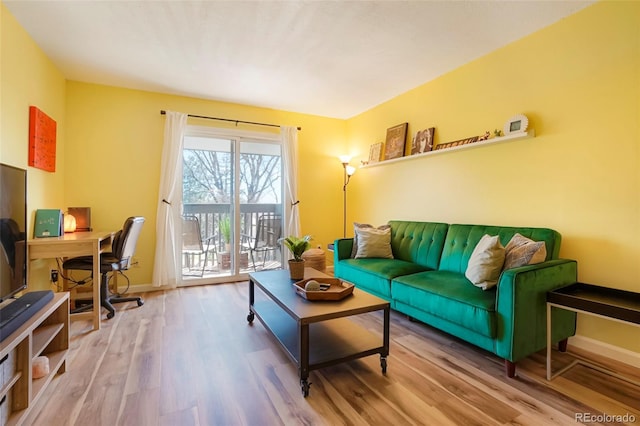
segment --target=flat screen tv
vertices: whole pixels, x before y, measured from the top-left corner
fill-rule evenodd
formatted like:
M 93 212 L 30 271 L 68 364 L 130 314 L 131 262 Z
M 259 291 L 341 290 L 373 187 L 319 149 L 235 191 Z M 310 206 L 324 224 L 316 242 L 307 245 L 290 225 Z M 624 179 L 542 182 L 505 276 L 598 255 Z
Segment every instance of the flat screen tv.
M 26 239 L 27 209 L 27 174 L 26 170 L 0 163 L 0 302 L 27 288 L 27 243 Z

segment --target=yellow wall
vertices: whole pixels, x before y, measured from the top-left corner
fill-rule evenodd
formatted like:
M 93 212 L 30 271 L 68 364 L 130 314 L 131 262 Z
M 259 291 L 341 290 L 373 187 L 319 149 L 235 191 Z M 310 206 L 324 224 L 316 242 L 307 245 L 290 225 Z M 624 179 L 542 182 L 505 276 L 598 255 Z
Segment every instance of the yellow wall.
M 383 140 L 387 128 L 406 121 L 410 126 L 409 133 L 432 126 L 436 126 L 436 142 L 453 141 L 500 128 L 512 115 L 524 113 L 537 133 L 535 138 L 453 152 L 359 170 L 349 186 L 351 220 L 381 224 L 391 219 L 409 219 L 448 222 L 552 227 L 564 235 L 560 256 L 579 260 L 579 280 L 640 292 L 640 15 L 640 2 L 606 2 L 596 4 L 560 22 L 490 54 L 349 120 L 348 133 L 350 149 L 366 160 L 370 144 Z M 631 335 L 637 336 L 637 328 L 581 317 L 578 324 L 580 334 L 640 352 L 640 339 L 629 339 Z
M 134 214 L 144 215 L 147 219 L 136 255 L 141 265 L 129 274 L 132 285 L 151 284 L 155 238 L 155 221 L 160 162 L 163 139 L 164 117 L 159 114 L 161 109 L 242 120 L 299 126 L 299 195 L 302 232 L 312 234 L 315 243 L 324 246 L 342 232 L 342 211 L 331 207 L 341 203 L 342 167 L 337 159 L 346 144 L 346 121 L 289 112 L 75 82 L 67 81 L 2 4 L 2 37 L 0 161 L 28 169 L 29 189 L 30 233 L 35 210 L 39 208 L 66 208 L 70 206 L 92 206 L 92 224 L 95 229 L 118 229 L 126 216 Z M 29 105 L 36 105 L 58 122 L 56 173 L 49 173 L 27 166 L 28 110 Z M 49 268 L 56 266 L 54 261 L 36 261 L 31 263 L 30 289 L 47 287 Z M 223 122 L 190 120 L 190 124 L 224 126 Z M 260 127 L 241 126 L 249 130 L 264 130 Z
M 383 140 L 387 127 L 409 121 L 409 134 L 426 127 L 436 126 L 436 142 L 447 142 L 499 128 L 515 113 L 525 113 L 538 136 L 532 139 L 471 149 L 359 170 L 349 185 L 349 219 L 377 223 L 398 219 L 553 227 L 564 235 L 561 256 L 578 259 L 580 280 L 640 292 L 640 156 L 640 4 L 629 2 L 602 2 L 351 119 L 343 121 L 281 111 L 67 81 L 2 5 L 1 9 L 0 161 L 27 168 L 28 105 L 36 105 L 58 122 L 58 157 L 56 174 L 29 168 L 29 210 L 84 205 L 92 205 L 94 228 L 116 228 L 131 213 L 148 217 L 137 253 L 142 266 L 132 272 L 132 284 L 148 284 L 151 280 L 158 181 L 164 119 L 159 109 L 300 126 L 299 187 L 303 233 L 312 233 L 321 246 L 342 234 L 342 168 L 335 156 L 346 153 L 359 156 L 352 164 L 367 158 L 370 144 Z M 640 353 L 636 328 L 580 317 L 580 333 Z M 38 276 L 46 278 L 47 266 L 35 261 Z
M 65 97 L 66 83 L 64 77 L 7 10 L 4 5 L 0 5 L 0 161 L 17 167 L 28 169 L 28 235 L 32 234 L 35 210 L 39 208 L 64 208 L 65 131 L 66 127 Z M 52 173 L 28 166 L 28 143 L 29 109 L 31 105 L 36 106 L 57 122 L 57 143 L 56 172 Z M 48 289 L 49 273 L 49 261 L 37 261 L 31 263 L 29 281 L 34 284 L 29 289 Z
M 300 126 L 303 130 L 299 134 L 299 192 L 302 232 L 312 234 L 315 243 L 325 246 L 340 232 L 342 213 L 330 207 L 340 203 L 341 191 L 342 167 L 336 157 L 345 144 L 346 122 L 339 120 L 232 104 L 68 81 L 67 92 L 68 134 L 65 183 L 65 201 L 67 206 L 92 206 L 92 225 L 97 229 L 118 229 L 126 216 L 141 215 L 147 218 L 136 252 L 140 267 L 132 269 L 129 274 L 133 284 L 151 284 L 155 243 L 156 213 L 165 117 L 160 114 L 160 110 L 180 111 L 200 115 L 222 117 L 250 121 Z M 223 122 L 190 119 L 188 124 L 224 126 Z M 264 130 L 264 128 L 244 126 L 247 130 Z

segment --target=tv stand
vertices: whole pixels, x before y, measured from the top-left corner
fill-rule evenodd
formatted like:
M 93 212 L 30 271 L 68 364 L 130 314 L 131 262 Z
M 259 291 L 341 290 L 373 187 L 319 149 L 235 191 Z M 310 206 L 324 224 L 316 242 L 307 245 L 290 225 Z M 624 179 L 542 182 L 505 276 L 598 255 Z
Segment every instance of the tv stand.
M 65 373 L 69 344 L 69 296 L 67 292 L 53 294 L 53 298 L 46 303 L 0 343 L 0 368 L 4 373 L 0 378 L 0 425 L 17 426 L 23 423 L 31 410 L 57 373 Z M 33 361 L 39 356 L 46 356 L 49 361 L 49 373 L 39 379 L 34 379 L 32 373 Z
M 16 330 L 47 303 L 53 299 L 53 293 L 50 289 L 43 291 L 35 291 L 26 293 L 14 300 L 6 306 L 0 308 L 0 343 Z

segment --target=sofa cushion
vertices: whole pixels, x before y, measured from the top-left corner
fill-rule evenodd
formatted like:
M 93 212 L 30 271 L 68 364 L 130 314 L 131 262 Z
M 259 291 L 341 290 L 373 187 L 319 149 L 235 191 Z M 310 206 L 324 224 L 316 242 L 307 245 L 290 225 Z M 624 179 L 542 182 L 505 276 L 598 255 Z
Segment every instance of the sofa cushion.
M 363 258 L 380 258 L 393 259 L 390 242 L 391 240 L 391 229 L 388 227 L 382 229 L 370 227 L 364 227 L 360 228 L 356 227 L 355 231 L 357 238 L 357 249 L 355 257 L 356 259 Z
M 465 273 L 465 277 L 471 281 L 476 286 L 485 290 L 494 287 L 497 283 L 505 261 L 505 249 L 500 242 L 498 236 L 490 236 L 485 234 L 478 243 L 474 249 L 468 263 Z
M 440 258 L 448 229 L 448 225 L 443 223 L 427 222 L 399 221 L 388 221 L 391 228 L 391 244 L 394 258 L 418 264 L 423 266 L 427 269 L 438 269 Z
M 399 277 L 392 280 L 391 291 L 394 300 L 419 309 L 430 314 L 474 331 L 482 335 L 493 338 L 496 336 L 496 319 L 495 310 L 496 292 L 495 288 L 486 291 L 474 286 L 461 274 L 448 271 L 428 271 Z
M 501 244 L 506 245 L 517 232 L 526 237 L 536 241 L 544 241 L 546 246 L 547 252 L 546 260 L 557 259 L 560 247 L 560 234 L 551 229 L 545 228 L 506 227 L 479 225 L 468 225 L 452 224 L 449 228 L 446 238 L 439 267 L 436 269 L 461 273 L 464 274 L 467 268 L 468 261 L 475 247 L 484 234 L 499 235 Z
M 344 280 L 354 283 L 360 288 L 389 299 L 391 297 L 390 284 L 390 280 L 398 276 L 411 274 L 424 271 L 428 269 L 423 266 L 395 259 L 365 258 L 367 259 L 345 259 L 340 261 L 339 272 L 339 277 Z
M 516 233 L 505 247 L 506 255 L 503 269 L 509 269 L 527 265 L 535 264 L 543 262 L 546 257 L 546 249 L 544 241 L 539 241 L 537 242 L 525 237 L 518 233 Z

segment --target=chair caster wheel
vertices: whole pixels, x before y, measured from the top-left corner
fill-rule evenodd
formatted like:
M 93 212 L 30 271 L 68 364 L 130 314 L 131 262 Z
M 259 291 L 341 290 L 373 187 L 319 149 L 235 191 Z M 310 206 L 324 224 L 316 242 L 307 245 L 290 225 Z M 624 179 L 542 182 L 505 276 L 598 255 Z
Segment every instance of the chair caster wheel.
M 115 315 L 115 313 L 111 312 L 110 311 L 107 315 L 107 319 L 112 319 Z
M 302 393 L 305 398 L 309 396 L 310 387 L 311 383 L 307 381 L 309 380 L 307 379 L 301 379 L 300 381 Z
M 145 301 L 139 300 L 138 299 L 137 304 L 138 307 L 143 306 L 144 302 Z

